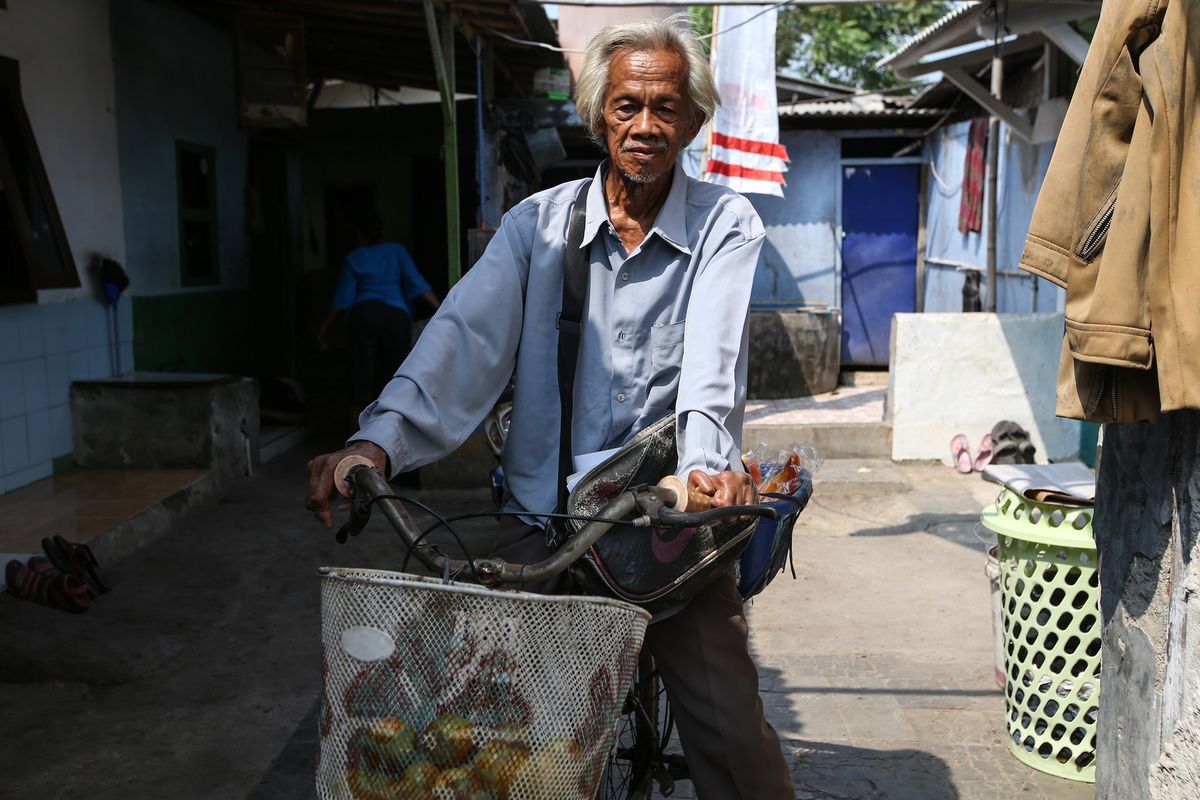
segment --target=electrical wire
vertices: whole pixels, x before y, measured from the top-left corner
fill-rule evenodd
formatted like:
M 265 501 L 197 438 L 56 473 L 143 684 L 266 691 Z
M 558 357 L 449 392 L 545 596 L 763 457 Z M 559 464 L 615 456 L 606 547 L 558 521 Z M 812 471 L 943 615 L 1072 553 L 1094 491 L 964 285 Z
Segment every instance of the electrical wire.
M 555 52 L 573 54 L 584 54 L 585 50 L 563 48 L 542 42 L 519 38 L 484 25 L 476 24 L 474 27 L 511 42 L 518 44 L 540 48 Z M 744 20 L 721 30 L 708 33 L 696 37 L 701 41 L 710 39 L 734 30 L 747 24 L 765 14 L 796 2 L 796 0 L 783 0 L 764 9 Z
M 702 40 L 710 39 L 729 32 L 749 23 L 761 16 L 781 7 L 791 4 L 797 0 L 783 0 L 766 8 L 746 19 L 738 23 L 718 31 L 696 37 Z
M 507 34 L 485 25 L 475 24 L 473 27 L 514 43 L 529 46 L 541 48 L 554 52 L 574 54 L 583 54 L 585 50 L 569 49 L 560 47 L 543 42 L 523 39 Z
M 392 494 L 374 496 L 367 502 L 367 508 L 383 499 L 389 499 L 412 505 L 424 511 L 438 520 L 440 525 L 445 526 L 447 530 L 454 538 L 464 555 L 464 559 L 470 567 L 474 579 L 478 582 L 479 578 L 475 565 L 475 561 L 470 555 L 462 539 L 447 519 L 424 503 L 408 497 Z M 420 543 L 433 528 L 431 528 L 416 539 L 409 547 L 404 560 L 402 571 L 406 571 L 409 559 Z

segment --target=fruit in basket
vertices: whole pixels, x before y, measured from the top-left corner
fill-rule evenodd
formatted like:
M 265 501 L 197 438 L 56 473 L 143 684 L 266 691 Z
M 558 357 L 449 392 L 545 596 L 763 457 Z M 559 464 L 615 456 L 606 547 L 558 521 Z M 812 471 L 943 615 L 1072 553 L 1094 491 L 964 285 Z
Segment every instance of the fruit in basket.
M 392 718 L 383 718 L 374 721 L 367 729 L 363 745 L 364 759 L 369 766 L 391 773 L 398 777 L 408 768 L 416 754 L 416 734 L 406 721 Z
M 547 789 L 565 789 L 573 785 L 581 768 L 582 749 L 576 741 L 568 738 L 555 738 L 536 749 L 517 773 L 510 787 L 508 800 L 538 800 L 544 796 Z
M 473 773 L 478 781 L 485 787 L 495 793 L 499 800 L 506 800 L 515 777 L 521 770 L 530 757 L 529 748 L 499 740 L 493 740 L 480 748 L 472 763 Z
M 399 780 L 391 783 L 389 798 L 401 798 L 405 800 L 436 800 L 435 789 L 442 773 L 432 764 L 424 761 L 419 761 L 410 765 Z
M 438 800 L 495 800 L 495 795 L 484 787 L 473 774 L 469 767 L 456 767 L 442 772 L 434 783 L 433 791 Z
M 475 729 L 472 723 L 460 715 L 451 713 L 437 718 L 430 723 L 421 734 L 419 740 L 420 748 L 441 770 L 462 765 L 469 761 L 475 749 Z
M 348 768 L 345 774 L 348 787 L 352 797 L 356 800 L 387 800 L 394 795 L 391 789 L 393 782 L 391 776 L 386 773 L 374 770 L 362 770 L 354 768 Z
M 486 737 L 489 742 L 501 743 L 528 751 L 532 749 L 532 744 L 528 728 L 524 726 L 513 724 L 492 727 L 486 731 Z

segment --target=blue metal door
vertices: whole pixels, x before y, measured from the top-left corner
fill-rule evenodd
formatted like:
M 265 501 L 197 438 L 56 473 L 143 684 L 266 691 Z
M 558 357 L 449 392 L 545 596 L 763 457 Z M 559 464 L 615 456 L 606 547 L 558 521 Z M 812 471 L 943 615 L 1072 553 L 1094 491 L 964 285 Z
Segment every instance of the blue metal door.
M 851 366 L 886 366 L 888 362 L 892 314 L 915 311 L 916 249 L 918 218 L 919 166 L 914 164 L 843 165 L 842 190 L 842 257 L 841 302 L 843 314 L 841 362 Z

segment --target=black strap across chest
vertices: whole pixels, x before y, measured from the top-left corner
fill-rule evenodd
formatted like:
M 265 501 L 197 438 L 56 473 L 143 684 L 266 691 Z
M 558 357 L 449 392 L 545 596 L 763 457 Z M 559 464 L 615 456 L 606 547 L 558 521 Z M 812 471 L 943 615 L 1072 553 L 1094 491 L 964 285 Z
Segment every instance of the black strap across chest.
M 573 471 L 571 429 L 573 409 L 573 393 L 587 292 L 590 262 L 590 248 L 581 248 L 586 218 L 586 199 L 591 179 L 580 185 L 571 212 L 564 261 L 562 305 L 556 323 L 558 332 L 557 369 L 560 404 L 560 441 L 557 512 L 561 513 L 566 511 L 568 494 L 565 481 Z

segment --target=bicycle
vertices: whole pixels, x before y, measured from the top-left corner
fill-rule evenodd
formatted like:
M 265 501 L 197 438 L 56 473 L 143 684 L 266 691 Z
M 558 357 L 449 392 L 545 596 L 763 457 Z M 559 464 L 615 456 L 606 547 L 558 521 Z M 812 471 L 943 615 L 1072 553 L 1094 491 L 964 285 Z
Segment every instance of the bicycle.
M 548 558 L 530 565 L 493 558 L 472 558 L 463 547 L 464 558 L 450 558 L 426 541 L 431 531 L 444 525 L 453 533 L 452 524 L 463 519 L 496 515 L 494 511 L 443 518 L 421 503 L 395 494 L 382 475 L 364 462 L 339 465 L 337 482 L 351 489 L 351 517 L 336 534 L 340 543 L 364 529 L 376 505 L 406 547 L 404 572 L 412 556 L 426 569 L 446 581 L 466 579 L 485 588 L 519 587 L 545 582 L 564 572 L 617 523 L 646 527 L 695 527 L 726 518 L 754 516 L 774 520 L 780 517 L 776 506 L 765 504 L 713 508 L 688 512 L 689 499 L 681 482 L 665 479 L 662 485 L 629 487 L 593 516 L 559 515 L 584 522 L 583 527 Z M 669 796 L 675 781 L 688 777 L 683 756 L 666 752 L 673 728 L 669 705 L 648 653 L 642 653 L 637 659 L 637 675 L 621 707 L 617 733 L 598 781 L 598 793 L 590 796 L 639 800 L 650 797 L 656 783 Z M 420 533 L 404 505 L 417 505 L 437 518 L 438 523 Z M 791 500 L 797 507 L 783 517 L 793 521 L 807 500 L 811 482 L 801 501 Z M 703 498 L 689 498 L 693 508 Z

